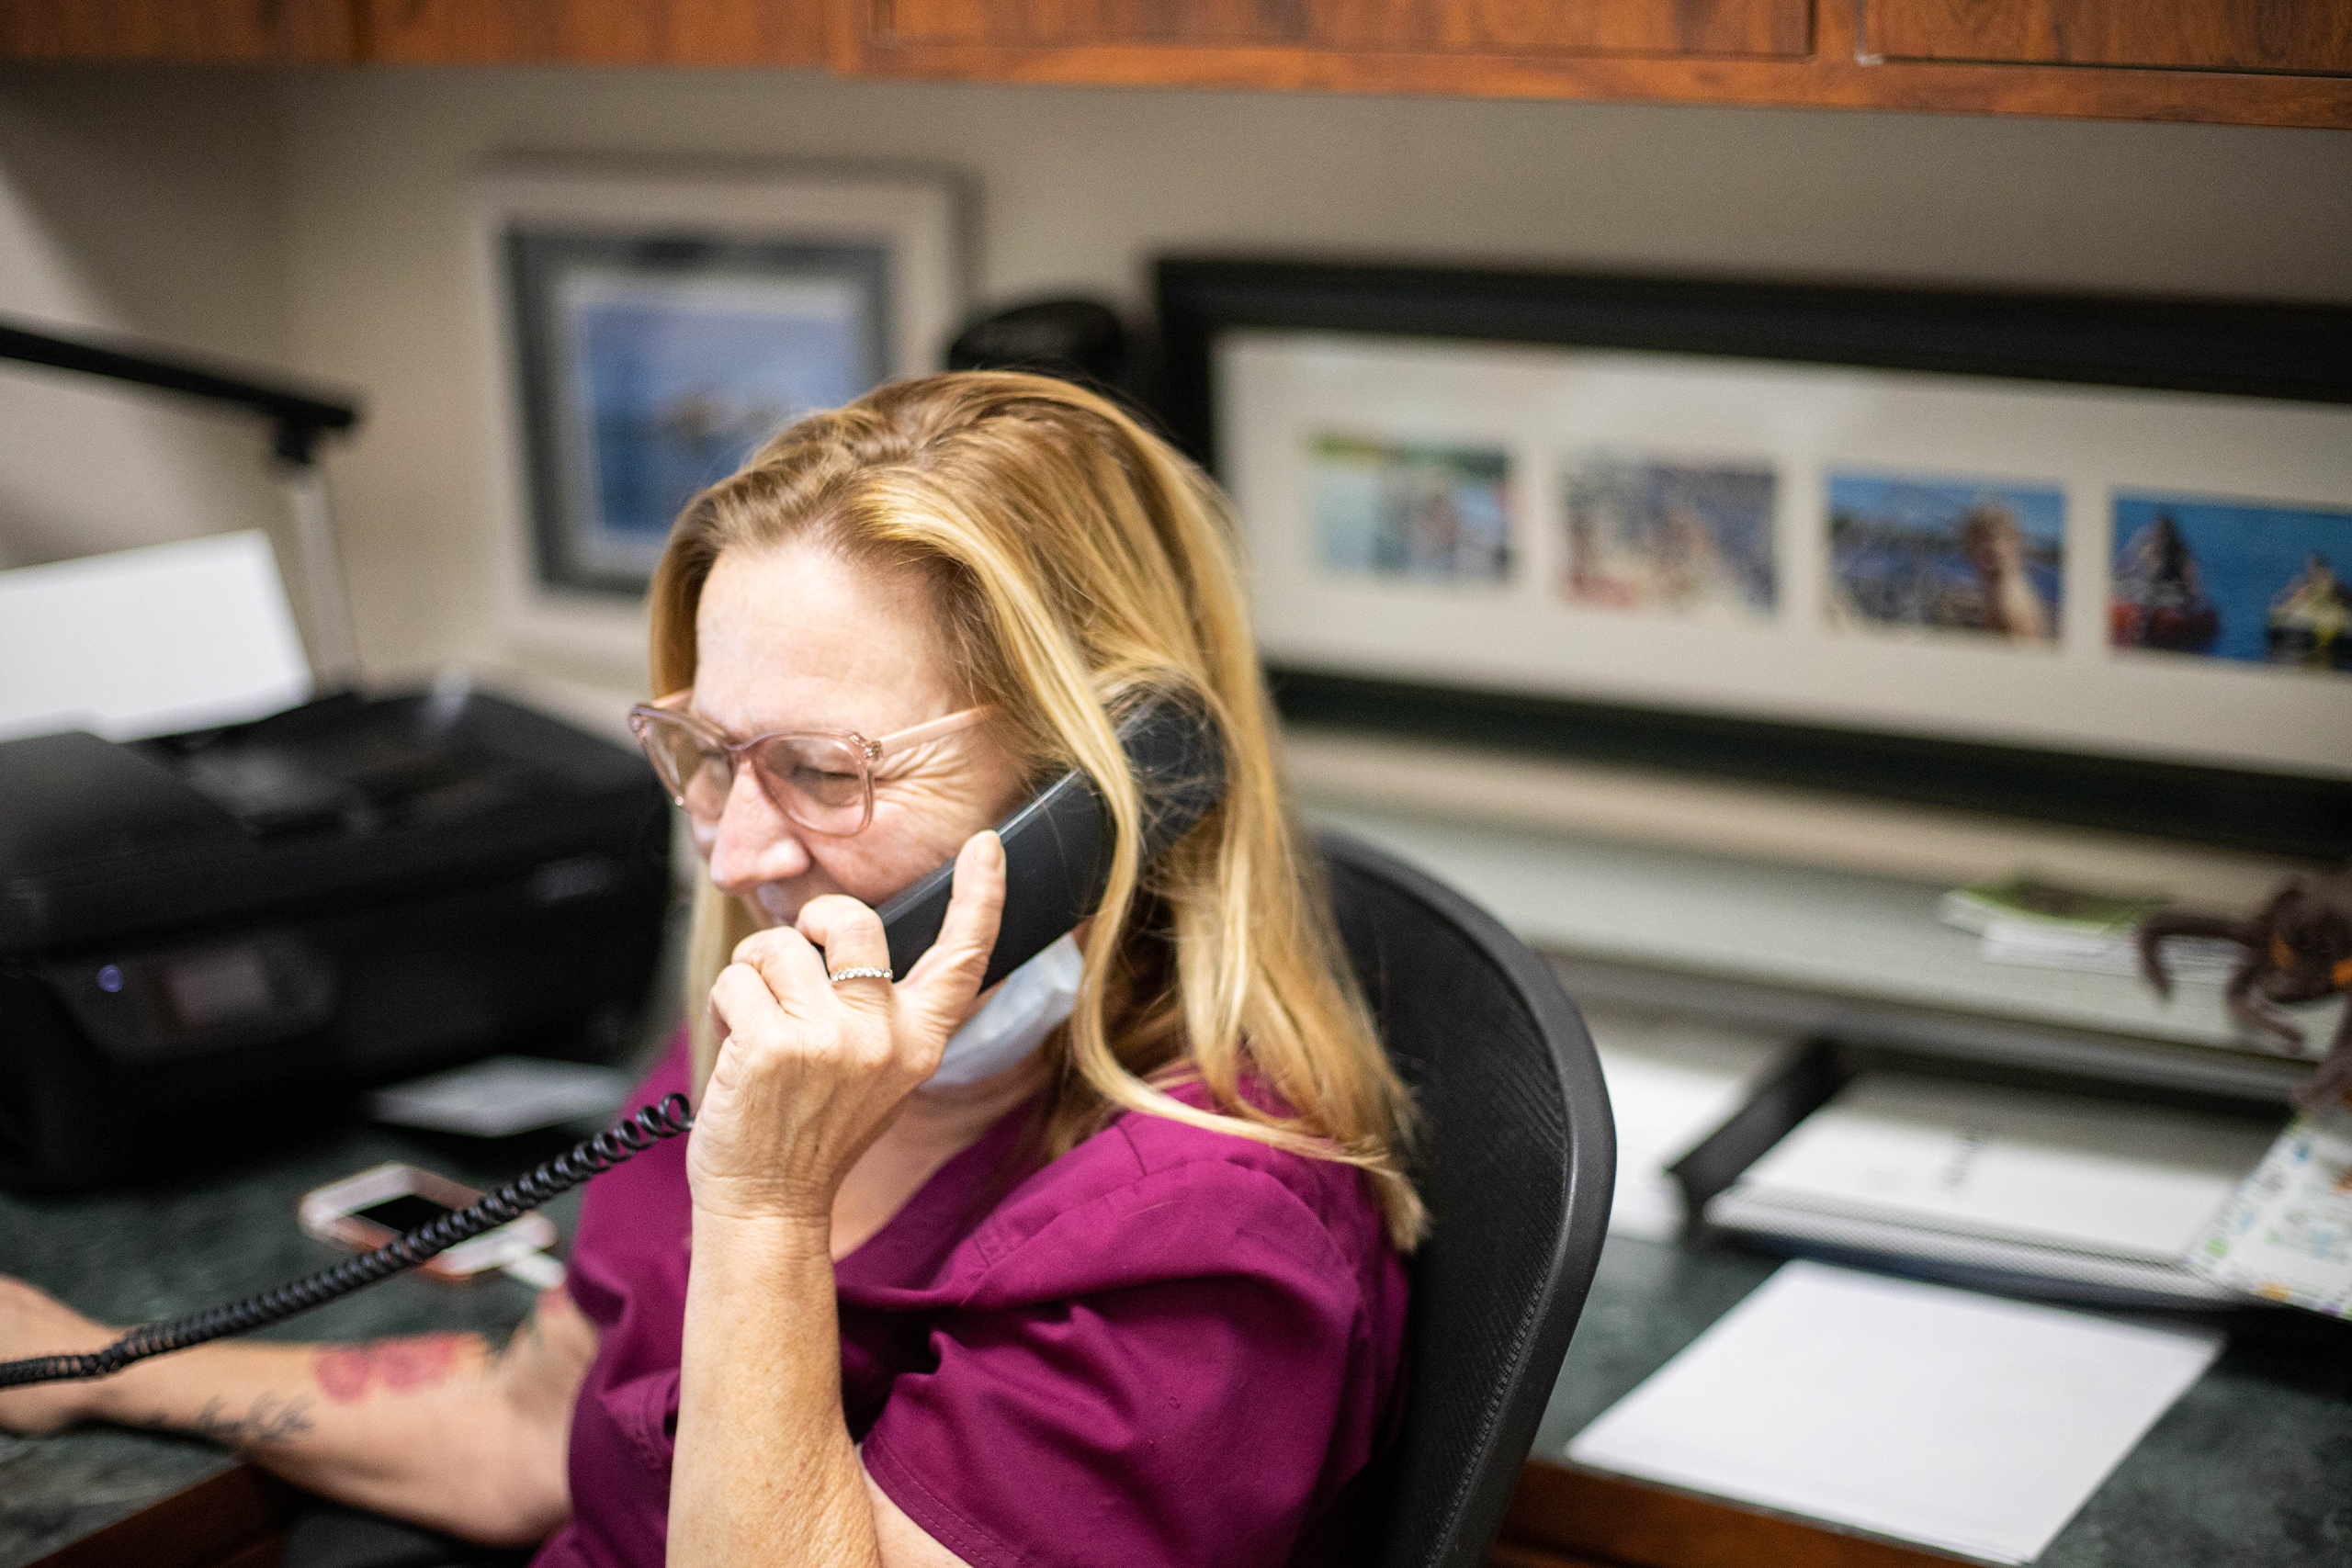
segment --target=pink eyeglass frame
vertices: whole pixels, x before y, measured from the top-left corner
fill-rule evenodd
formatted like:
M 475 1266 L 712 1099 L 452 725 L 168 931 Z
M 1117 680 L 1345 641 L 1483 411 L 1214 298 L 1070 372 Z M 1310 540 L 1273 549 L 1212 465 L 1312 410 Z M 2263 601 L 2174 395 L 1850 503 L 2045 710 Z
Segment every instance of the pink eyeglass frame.
M 718 727 L 684 709 L 693 691 L 687 687 L 628 709 L 628 723 L 650 761 L 653 759 L 647 728 L 653 720 L 675 724 L 699 738 L 729 760 L 731 779 L 755 750 L 778 739 L 846 741 L 857 761 L 863 800 L 858 827 L 842 831 L 819 828 L 803 820 L 771 789 L 765 771 L 753 764 L 753 773 L 763 794 L 779 811 L 806 829 L 831 837 L 849 837 L 870 825 L 873 809 L 873 764 L 890 754 L 975 727 L 998 712 L 993 705 L 978 705 L 877 738 L 868 738 L 856 731 L 771 731 L 733 742 Z M 672 793 L 673 803 L 690 811 L 682 793 Z

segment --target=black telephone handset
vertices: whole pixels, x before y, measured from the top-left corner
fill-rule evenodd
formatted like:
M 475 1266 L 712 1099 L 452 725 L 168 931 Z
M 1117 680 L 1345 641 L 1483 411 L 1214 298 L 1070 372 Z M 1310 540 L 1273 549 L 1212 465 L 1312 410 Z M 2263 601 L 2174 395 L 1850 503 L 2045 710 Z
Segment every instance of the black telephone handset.
M 177 1319 L 140 1326 L 98 1352 L 40 1357 L 0 1363 L 0 1388 L 105 1376 L 140 1359 L 266 1326 L 423 1263 L 449 1247 L 508 1222 L 660 1141 L 688 1132 L 693 1121 L 684 1096 L 673 1094 L 548 1161 L 477 1202 L 340 1265 L 255 1296 Z M 1041 953 L 1093 912 L 1105 891 L 1111 864 L 1110 819 L 1099 793 L 1084 772 L 1073 768 L 997 824 L 1006 857 L 1007 899 L 983 990 Z M 1224 756 L 1215 728 L 1188 705 L 1162 697 L 1143 703 L 1122 721 L 1117 730 L 1147 812 L 1141 858 L 1148 863 L 1175 841 L 1223 796 Z M 892 969 L 902 976 L 938 937 L 952 890 L 952 860 L 888 900 L 881 909 Z
M 1006 899 L 996 943 L 980 987 L 985 990 L 1068 933 L 1099 907 L 1111 868 L 1110 820 L 1099 793 L 1086 773 L 1073 768 L 996 824 L 1006 854 Z M 1118 734 L 1148 813 L 1140 860 L 1148 863 L 1168 848 L 1223 796 L 1225 757 L 1214 728 L 1190 706 L 1162 697 L 1142 704 L 1119 725 Z M 893 971 L 902 977 L 939 937 L 952 891 L 952 859 L 889 899 L 880 910 Z

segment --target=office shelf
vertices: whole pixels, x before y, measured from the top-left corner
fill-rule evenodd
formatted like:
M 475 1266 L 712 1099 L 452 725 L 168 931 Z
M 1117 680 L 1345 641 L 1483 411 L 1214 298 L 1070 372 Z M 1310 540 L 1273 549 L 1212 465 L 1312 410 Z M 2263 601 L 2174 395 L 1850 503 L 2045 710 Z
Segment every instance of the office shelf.
M 1433 819 L 1310 799 L 1309 815 L 1419 863 L 1487 906 L 1532 945 L 1554 954 L 1571 988 L 1601 999 L 1685 1006 L 1841 1034 L 1949 1049 L 1956 1054 L 2279 1100 L 2309 1064 L 2272 1055 L 2227 1019 L 2218 985 L 2182 981 L 2166 1003 L 2134 977 L 1989 963 L 1979 955 L 1977 938 L 1935 919 L 1939 884 Z M 2311 1041 L 2324 1044 L 2334 1033 L 2336 1004 L 2301 1014 Z

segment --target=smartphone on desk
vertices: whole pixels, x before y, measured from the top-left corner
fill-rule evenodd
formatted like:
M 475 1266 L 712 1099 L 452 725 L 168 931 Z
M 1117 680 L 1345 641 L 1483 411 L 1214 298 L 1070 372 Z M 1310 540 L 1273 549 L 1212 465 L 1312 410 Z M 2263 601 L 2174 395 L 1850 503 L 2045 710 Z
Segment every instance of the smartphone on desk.
M 392 1161 L 305 1193 L 298 1207 L 298 1222 L 306 1235 L 361 1250 L 371 1250 L 479 1201 L 484 1193 L 430 1170 Z M 560 1282 L 560 1265 L 546 1255 L 558 1240 L 555 1225 L 544 1216 L 534 1212 L 444 1251 L 421 1266 L 424 1272 L 446 1282 L 464 1282 L 486 1271 L 505 1269 L 534 1284 L 551 1272 Z

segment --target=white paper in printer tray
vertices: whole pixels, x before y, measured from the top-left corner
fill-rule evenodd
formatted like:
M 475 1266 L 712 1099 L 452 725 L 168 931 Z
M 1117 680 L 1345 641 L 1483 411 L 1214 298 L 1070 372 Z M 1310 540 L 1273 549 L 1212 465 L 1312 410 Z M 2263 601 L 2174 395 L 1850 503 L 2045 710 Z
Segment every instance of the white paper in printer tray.
M 2200 1376 L 2222 1345 L 2219 1333 L 2104 1317 L 1804 1262 L 1792 1262 L 1577 1437 L 1566 1450 L 1573 1461 L 1877 1532 L 2001 1563 L 2031 1562 L 2153 1423 Z
M 82 728 L 111 739 L 127 739 L 259 717 L 306 699 L 311 692 L 309 669 L 266 535 L 245 531 L 0 572 L 0 739 Z

